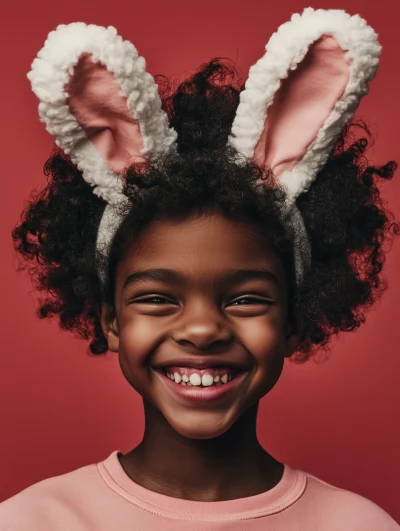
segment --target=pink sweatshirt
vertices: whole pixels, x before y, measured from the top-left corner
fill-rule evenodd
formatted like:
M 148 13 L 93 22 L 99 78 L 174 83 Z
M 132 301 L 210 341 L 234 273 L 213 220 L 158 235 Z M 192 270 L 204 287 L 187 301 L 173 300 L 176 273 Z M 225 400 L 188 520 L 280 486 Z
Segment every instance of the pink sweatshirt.
M 89 465 L 59 476 L 40 481 L 0 504 L 0 531 L 205 531 L 226 530 L 277 531 L 399 531 L 400 527 L 388 514 L 373 502 L 352 492 L 337 488 L 309 474 L 285 465 L 283 477 L 279 483 L 270 491 L 247 498 L 218 502 L 200 502 L 177 499 L 150 491 L 133 482 L 119 463 L 116 450 L 100 463 Z

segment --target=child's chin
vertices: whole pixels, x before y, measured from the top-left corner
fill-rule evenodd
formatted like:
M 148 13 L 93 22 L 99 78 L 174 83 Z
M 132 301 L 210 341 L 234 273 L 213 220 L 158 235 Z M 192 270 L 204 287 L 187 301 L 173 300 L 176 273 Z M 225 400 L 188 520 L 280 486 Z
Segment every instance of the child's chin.
M 194 439 L 202 439 L 204 440 L 218 437 L 225 433 L 231 426 L 234 423 L 232 422 L 228 424 L 222 423 L 215 423 L 197 421 L 192 423 L 187 423 L 183 424 L 175 419 L 169 423 L 173 429 L 182 436 L 187 438 Z

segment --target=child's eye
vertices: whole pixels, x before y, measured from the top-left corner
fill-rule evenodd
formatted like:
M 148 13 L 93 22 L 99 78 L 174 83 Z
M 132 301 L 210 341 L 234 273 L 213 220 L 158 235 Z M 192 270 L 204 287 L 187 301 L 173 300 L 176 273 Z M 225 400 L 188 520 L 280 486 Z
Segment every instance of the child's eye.
M 151 297 L 140 298 L 142 299 L 137 299 L 130 301 L 133 303 L 141 303 L 160 304 L 160 300 L 162 305 L 163 304 L 171 304 L 172 302 L 168 299 L 164 297 L 160 296 L 149 296 Z M 154 302 L 154 301 L 158 301 L 159 302 Z
M 233 301 L 232 304 L 236 306 L 236 303 L 241 303 L 237 305 L 257 304 L 270 304 L 274 302 L 272 299 L 263 299 L 255 297 L 247 296 L 245 296 L 240 298 Z

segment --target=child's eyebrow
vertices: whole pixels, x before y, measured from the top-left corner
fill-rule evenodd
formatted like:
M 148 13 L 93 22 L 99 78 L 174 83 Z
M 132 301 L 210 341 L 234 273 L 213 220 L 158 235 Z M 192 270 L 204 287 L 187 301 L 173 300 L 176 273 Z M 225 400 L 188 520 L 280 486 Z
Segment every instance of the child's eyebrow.
M 126 279 L 123 285 L 122 290 L 137 283 L 149 281 L 172 283 L 176 284 L 186 280 L 186 276 L 183 274 L 171 269 L 159 268 L 157 269 L 149 269 L 136 271 L 130 274 Z M 220 283 L 223 282 L 227 284 L 235 284 L 242 283 L 249 280 L 262 280 L 272 282 L 278 286 L 279 286 L 279 282 L 276 276 L 270 270 L 253 268 L 251 269 L 236 269 L 228 270 L 220 275 L 216 282 Z

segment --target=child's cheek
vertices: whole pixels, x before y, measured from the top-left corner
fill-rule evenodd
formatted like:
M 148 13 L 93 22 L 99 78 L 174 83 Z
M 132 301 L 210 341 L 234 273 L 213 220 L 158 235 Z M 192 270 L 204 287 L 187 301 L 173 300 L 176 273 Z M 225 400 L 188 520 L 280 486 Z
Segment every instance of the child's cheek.
M 256 364 L 261 365 L 267 365 L 277 356 L 279 357 L 283 349 L 285 342 L 284 326 L 283 324 L 282 313 L 279 308 L 274 309 L 268 312 L 264 315 L 247 319 L 241 319 L 237 326 L 236 333 L 238 339 L 252 356 Z
M 146 389 L 151 381 L 151 354 L 155 351 L 162 340 L 162 333 L 151 318 L 136 315 L 132 315 L 127 318 L 122 319 L 120 325 L 119 352 L 119 361 L 123 374 L 130 384 L 141 394 L 145 394 Z
M 245 348 L 252 356 L 254 365 L 253 376 L 249 389 L 249 397 L 254 404 L 271 390 L 277 382 L 283 369 L 285 355 L 285 336 L 281 318 L 278 311 L 276 315 L 269 314 L 258 318 L 253 318 L 243 323 L 243 328 L 240 332 L 240 341 Z

